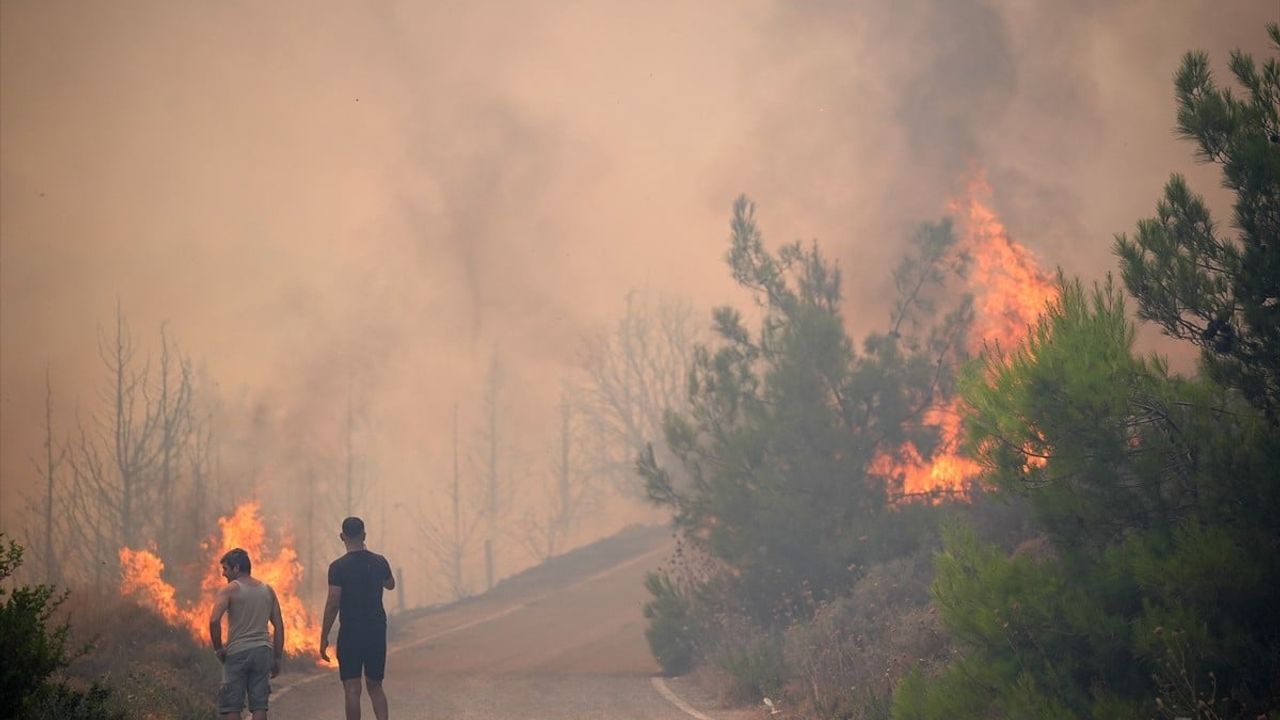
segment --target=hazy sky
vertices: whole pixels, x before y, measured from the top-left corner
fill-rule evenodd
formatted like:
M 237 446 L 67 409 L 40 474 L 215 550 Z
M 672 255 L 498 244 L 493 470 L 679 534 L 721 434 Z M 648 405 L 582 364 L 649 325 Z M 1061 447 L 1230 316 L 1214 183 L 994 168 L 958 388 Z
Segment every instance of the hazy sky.
M 565 366 L 583 334 L 616 318 L 627 289 L 640 286 L 691 298 L 701 307 L 740 301 L 723 264 L 730 204 L 740 191 L 756 199 L 767 240 L 816 239 L 845 268 L 851 329 L 860 334 L 883 322 L 889 270 L 915 224 L 938 216 L 973 166 L 987 169 L 997 208 L 1013 234 L 1045 262 L 1095 279 L 1112 266 L 1110 238 L 1150 212 L 1170 170 L 1189 171 L 1200 191 L 1214 192 L 1217 176 L 1191 164 L 1189 146 L 1174 139 L 1171 78 L 1183 51 L 1202 47 L 1224 79 L 1228 48 L 1267 54 L 1264 22 L 1280 19 L 1278 0 L 1058 2 L 956 0 L 621 2 L 233 2 L 0 0 L 0 522 L 9 527 L 21 507 L 16 494 L 33 483 L 44 370 L 51 368 L 61 427 L 88 413 L 104 378 L 95 339 L 119 300 L 141 348 L 153 347 L 161 324 L 240 407 L 259 409 L 266 440 L 303 447 L 331 445 L 341 434 L 347 387 L 355 388 L 381 476 L 403 482 L 444 475 L 452 404 L 476 425 L 481 381 L 495 347 L 506 359 L 512 418 L 536 450 Z

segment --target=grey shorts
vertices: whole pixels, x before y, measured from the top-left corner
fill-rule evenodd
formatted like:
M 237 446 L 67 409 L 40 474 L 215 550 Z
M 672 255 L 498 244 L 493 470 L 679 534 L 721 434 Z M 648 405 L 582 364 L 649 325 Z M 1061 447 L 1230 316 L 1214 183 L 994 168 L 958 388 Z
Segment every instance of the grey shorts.
M 250 712 L 268 710 L 268 699 L 270 692 L 269 680 L 272 663 L 272 648 L 265 646 L 259 646 L 227 656 L 223 665 L 223 679 L 218 698 L 219 714 L 238 713 L 242 711 L 247 693 Z

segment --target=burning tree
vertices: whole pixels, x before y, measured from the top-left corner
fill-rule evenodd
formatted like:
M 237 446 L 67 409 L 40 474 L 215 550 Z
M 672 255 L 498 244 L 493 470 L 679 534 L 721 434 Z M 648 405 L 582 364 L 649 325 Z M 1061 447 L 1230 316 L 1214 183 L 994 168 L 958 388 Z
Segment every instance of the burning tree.
M 1199 156 L 1222 165 L 1227 186 L 1236 193 L 1237 240 L 1221 236 L 1205 204 L 1175 175 L 1151 219 L 1140 222 L 1134 239 L 1121 235 L 1116 243 L 1126 287 L 1138 302 L 1140 316 L 1157 321 L 1168 334 L 1202 347 L 1204 373 L 1191 378 L 1174 375 L 1160 358 L 1138 356 L 1123 294 L 1110 279 L 1089 290 L 1079 281 L 1063 281 L 1059 296 L 1022 346 L 990 352 L 962 383 L 969 448 L 990 471 L 987 477 L 1001 495 L 1027 498 L 1036 514 L 1042 552 L 1011 555 L 963 530 L 953 532 L 938 560 L 933 592 L 940 615 L 958 645 L 957 659 L 933 678 L 918 673 L 898 690 L 892 715 L 900 720 L 964 717 L 1226 718 L 1275 716 L 1280 709 L 1280 495 L 1280 424 L 1276 422 L 1280 325 L 1280 253 L 1280 104 L 1280 57 L 1268 59 L 1259 73 L 1252 59 L 1237 51 L 1230 66 L 1249 97 L 1240 100 L 1215 85 L 1203 53 L 1186 55 L 1176 80 L 1179 129 L 1198 144 Z M 1280 52 L 1280 25 L 1268 30 Z
M 159 556 L 148 550 L 132 550 L 126 547 L 119 549 L 121 572 L 120 590 L 122 595 L 133 598 L 160 614 L 169 624 L 187 629 L 198 642 L 207 643 L 208 621 L 216 592 L 226 582 L 221 574 L 220 559 L 228 550 L 238 547 L 247 550 L 252 560 L 254 576 L 272 586 L 280 603 L 286 630 L 286 652 L 291 655 L 315 654 L 314 642 L 319 635 L 319 629 L 299 596 L 303 569 L 291 540 L 283 536 L 275 543 L 270 543 L 256 502 L 248 502 L 239 506 L 233 514 L 218 520 L 220 535 L 206 543 L 206 560 L 199 596 L 193 600 L 180 602 L 176 588 L 163 578 L 164 563 Z
M 99 586 L 106 578 L 104 572 L 115 566 L 118 548 L 157 545 L 166 553 L 184 544 L 176 521 L 194 492 L 199 493 L 208 474 L 209 446 L 213 441 L 210 425 L 196 411 L 194 378 L 191 361 L 181 353 L 162 327 L 158 363 L 140 357 L 122 310 L 117 306 L 114 331 L 100 333 L 99 350 L 109 378 L 102 391 L 103 404 L 74 434 L 58 454 L 49 453 L 45 469 L 51 482 L 57 462 L 65 462 L 71 474 L 55 497 L 49 496 L 46 511 L 57 503 L 65 512 L 66 521 L 61 538 L 47 528 L 50 549 L 56 540 L 66 551 L 65 562 L 88 572 Z M 53 447 L 52 427 L 48 428 L 46 443 Z
M 966 358 L 978 355 L 985 347 L 1010 348 L 1019 344 L 1058 291 L 1051 277 L 1040 269 L 1028 249 L 1014 241 L 990 205 L 991 188 L 980 173 L 970 181 L 965 198 L 950 203 L 950 210 L 958 219 L 959 237 L 954 240 L 925 237 L 919 238 L 920 256 L 906 259 L 895 273 L 900 299 L 894 311 L 894 335 L 910 316 L 912 305 L 929 301 L 923 294 L 928 285 L 962 284 L 965 298 L 953 312 L 954 319 L 939 326 L 952 335 L 933 340 L 940 372 L 944 362 L 955 368 Z M 944 384 L 945 373 L 940 373 L 918 423 L 938 430 L 938 443 L 924 452 L 911 441 L 880 453 L 872 465 L 875 473 L 892 479 L 907 497 L 962 492 L 979 477 L 983 466 L 961 451 L 961 417 L 953 387 Z M 955 271 L 948 277 L 940 272 L 945 266 Z
M 860 354 L 845 331 L 841 310 L 841 274 L 816 248 L 790 244 L 775 254 L 766 250 L 754 219 L 754 206 L 742 197 L 734 205 L 729 265 L 735 279 L 755 296 L 763 315 L 759 331 L 748 330 L 738 310 L 721 307 L 714 314 L 719 347 L 699 346 L 694 350 L 687 413 L 668 413 L 664 436 L 688 484 L 677 483 L 650 448 L 638 464 L 652 500 L 674 510 L 676 526 L 698 547 L 724 564 L 722 576 L 754 622 L 767 627 L 807 612 L 803 595 L 821 600 L 849 588 L 865 565 L 896 552 L 897 521 L 889 512 L 889 490 L 872 469 L 877 456 L 907 444 L 936 446 L 937 430 L 919 422 L 921 413 L 935 403 L 938 386 L 949 382 L 949 369 L 942 361 L 967 318 L 964 313 L 952 314 L 923 340 L 906 333 L 906 314 L 925 309 L 917 295 L 900 306 L 896 332 L 869 335 Z M 936 284 L 953 239 L 945 223 L 922 232 L 921 274 L 923 285 Z

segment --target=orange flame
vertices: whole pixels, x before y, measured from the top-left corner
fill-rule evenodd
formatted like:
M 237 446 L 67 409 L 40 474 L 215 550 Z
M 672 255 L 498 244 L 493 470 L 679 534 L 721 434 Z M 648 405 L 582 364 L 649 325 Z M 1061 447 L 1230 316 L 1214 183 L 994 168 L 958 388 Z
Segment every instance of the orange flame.
M 1021 342 L 1046 306 L 1057 299 L 1057 290 L 1052 278 L 1038 267 L 1028 249 L 1012 240 L 993 210 L 986 206 L 979 198 L 989 198 L 992 192 L 984 177 L 979 176 L 970 183 L 967 201 L 951 203 L 951 210 L 960 215 L 963 234 L 961 243 L 974 259 L 975 265 L 969 280 L 969 289 L 973 293 L 975 305 L 975 321 L 970 340 L 970 352 L 978 352 L 983 344 L 993 342 L 1009 347 Z
M 290 655 L 315 654 L 319 629 L 298 595 L 303 568 L 289 538 L 281 538 L 280 548 L 273 557 L 267 553 L 266 531 L 259 516 L 259 503 L 251 501 L 241 504 L 232 515 L 219 519 L 220 540 L 211 539 L 205 546 L 210 550 L 208 566 L 203 578 L 200 599 L 192 603 L 178 604 L 174 587 L 162 579 L 164 562 L 151 551 L 122 548 L 119 553 L 122 575 L 120 590 L 123 596 L 134 598 L 153 608 L 171 625 L 186 628 L 198 642 L 208 645 L 208 624 L 215 594 L 226 582 L 221 573 L 220 560 L 225 552 L 236 547 L 247 550 L 252 560 L 252 576 L 272 586 L 280 603 L 285 629 L 285 652 Z
M 986 343 L 1009 348 L 1024 340 L 1030 327 L 1049 304 L 1057 298 L 1056 286 L 1049 275 L 1040 269 L 1028 249 L 1012 240 L 996 214 L 987 204 L 993 192 L 980 172 L 969 184 L 965 199 L 949 203 L 949 208 L 958 218 L 959 237 L 955 251 L 966 253 L 973 259 L 973 267 L 967 278 L 967 289 L 974 298 L 974 321 L 969 335 L 968 351 L 978 353 Z M 882 453 L 872 462 L 871 471 L 876 474 L 901 479 L 903 493 L 920 494 L 938 491 L 962 491 L 969 482 L 978 476 L 982 468 L 973 460 L 958 454 L 961 421 L 953 399 L 947 405 L 929 410 L 923 419 L 923 425 L 939 428 L 940 445 L 931 458 L 923 458 L 914 444 L 907 443 L 892 453 Z

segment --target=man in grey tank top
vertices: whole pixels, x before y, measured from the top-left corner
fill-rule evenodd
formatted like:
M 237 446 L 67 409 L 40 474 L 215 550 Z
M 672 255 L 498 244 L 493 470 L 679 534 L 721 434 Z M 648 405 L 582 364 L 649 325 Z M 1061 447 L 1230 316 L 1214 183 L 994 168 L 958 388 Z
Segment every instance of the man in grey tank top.
M 210 619 L 210 637 L 212 646 L 223 666 L 223 678 L 218 698 L 219 712 L 227 720 L 240 718 L 247 697 L 253 720 L 266 720 L 268 715 L 269 679 L 278 676 L 284 647 L 285 631 L 279 602 L 273 588 L 251 576 L 251 561 L 246 550 L 236 548 L 227 552 L 221 559 L 222 574 L 229 582 L 218 592 Z M 224 614 L 228 616 L 228 639 L 224 647 L 221 636 L 221 622 Z M 267 624 L 273 626 L 273 637 L 268 635 Z

